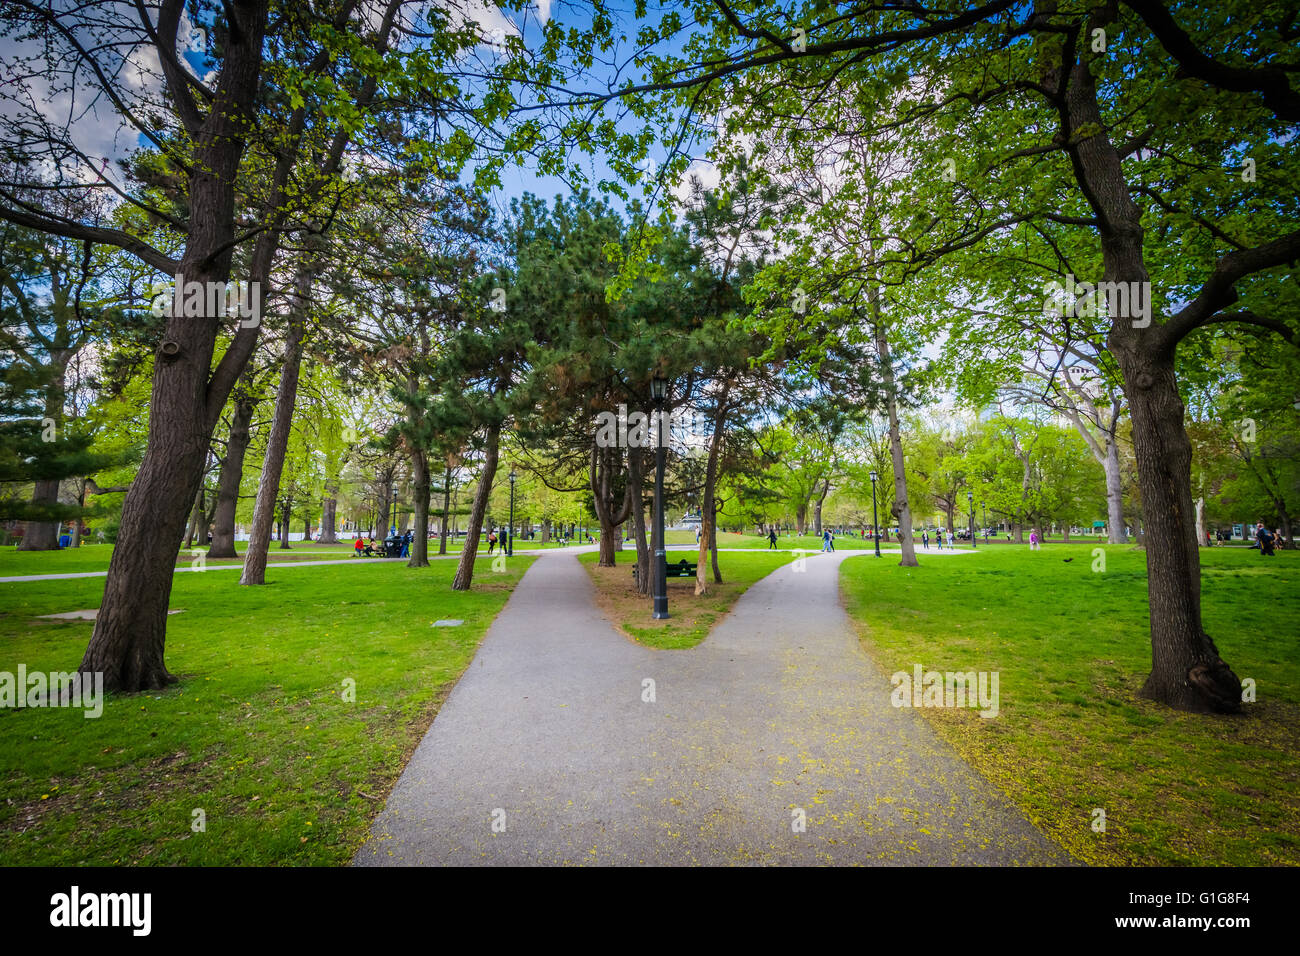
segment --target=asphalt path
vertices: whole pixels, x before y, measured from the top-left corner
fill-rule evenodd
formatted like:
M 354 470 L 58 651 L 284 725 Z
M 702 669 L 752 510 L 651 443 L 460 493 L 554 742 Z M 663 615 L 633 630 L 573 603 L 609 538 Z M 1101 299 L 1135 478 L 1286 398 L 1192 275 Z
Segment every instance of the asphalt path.
M 891 706 L 889 680 L 864 654 L 838 598 L 838 565 L 859 550 L 816 555 L 778 570 L 749 588 L 699 647 L 662 652 L 639 645 L 619 634 L 594 606 L 594 589 L 574 550 L 545 551 L 526 573 L 417 749 L 354 860 L 355 865 L 1069 864 L 1071 859 L 936 736 L 916 710 Z

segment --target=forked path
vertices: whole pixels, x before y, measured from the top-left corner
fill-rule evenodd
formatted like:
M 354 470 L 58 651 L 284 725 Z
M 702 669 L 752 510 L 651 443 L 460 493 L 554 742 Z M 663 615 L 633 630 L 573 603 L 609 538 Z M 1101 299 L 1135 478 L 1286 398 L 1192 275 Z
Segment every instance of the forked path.
M 657 651 L 635 645 L 613 629 L 593 604 L 593 584 L 572 553 L 539 557 L 523 578 L 406 768 L 354 863 L 359 865 L 488 864 L 1048 864 L 1071 861 L 933 733 L 917 712 L 890 706 L 890 683 L 861 651 L 838 597 L 839 553 L 809 557 L 802 573 L 787 565 L 751 587 L 701 646 L 690 650 Z

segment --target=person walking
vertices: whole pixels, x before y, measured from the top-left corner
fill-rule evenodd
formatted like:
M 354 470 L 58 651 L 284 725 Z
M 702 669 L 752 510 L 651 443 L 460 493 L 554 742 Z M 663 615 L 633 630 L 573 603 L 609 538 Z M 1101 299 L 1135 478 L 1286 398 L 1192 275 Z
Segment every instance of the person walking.
M 941 551 L 943 550 L 944 532 L 941 527 L 936 529 L 936 536 L 935 534 L 937 550 Z
M 1030 542 L 1031 551 L 1039 550 L 1039 538 L 1037 530 L 1036 529 L 1031 529 Z
M 492 556 L 495 547 L 498 539 L 495 531 L 490 531 L 487 538 L 488 548 L 488 556 Z
M 1256 539 L 1258 543 L 1261 556 L 1270 555 L 1275 556 L 1274 551 L 1274 535 L 1269 530 L 1265 528 L 1262 522 L 1257 522 Z
M 828 537 L 827 541 L 829 548 L 829 550 L 832 554 L 835 550 L 834 543 L 835 539 L 835 535 L 833 531 L 827 531 Z
M 768 532 L 769 550 L 777 550 L 777 535 L 774 527 L 770 527 Z
M 923 529 L 921 537 L 922 536 L 923 550 L 929 550 L 929 538 L 928 531 Z

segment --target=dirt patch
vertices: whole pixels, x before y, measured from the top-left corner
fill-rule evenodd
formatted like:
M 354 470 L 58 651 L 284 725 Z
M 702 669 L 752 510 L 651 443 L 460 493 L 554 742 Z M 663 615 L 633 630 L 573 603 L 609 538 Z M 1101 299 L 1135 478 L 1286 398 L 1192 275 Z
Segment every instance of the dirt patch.
M 737 584 L 715 584 L 710 581 L 707 595 L 697 597 L 694 592 L 695 579 L 669 579 L 667 589 L 671 617 L 667 620 L 656 620 L 651 617 L 652 597 L 638 593 L 629 563 L 609 568 L 583 562 L 595 586 L 597 606 L 612 625 L 630 641 L 644 643 L 628 626 L 643 634 L 669 629 L 680 632 L 700 629 L 705 633 L 728 612 L 745 588 Z

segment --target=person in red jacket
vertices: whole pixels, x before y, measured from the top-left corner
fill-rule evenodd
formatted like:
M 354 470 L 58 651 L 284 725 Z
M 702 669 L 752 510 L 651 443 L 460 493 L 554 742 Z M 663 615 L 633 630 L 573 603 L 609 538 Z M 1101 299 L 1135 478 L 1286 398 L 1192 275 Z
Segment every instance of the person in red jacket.
M 361 556 L 363 548 L 363 542 L 360 536 L 358 536 L 354 543 L 354 551 L 357 556 Z

